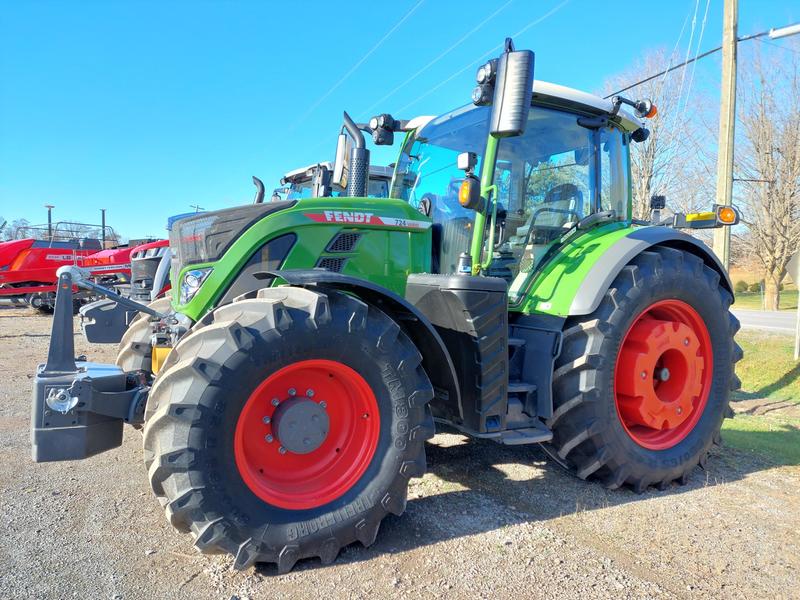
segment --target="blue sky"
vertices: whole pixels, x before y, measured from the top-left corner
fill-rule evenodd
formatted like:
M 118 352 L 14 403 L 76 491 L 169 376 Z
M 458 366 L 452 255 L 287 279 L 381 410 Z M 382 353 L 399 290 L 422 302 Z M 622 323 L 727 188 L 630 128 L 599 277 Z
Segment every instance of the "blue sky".
M 629 67 L 642 52 L 659 46 L 671 50 L 688 15 L 679 53 L 685 55 L 694 9 L 698 6 L 692 54 L 699 38 L 706 0 L 639 3 L 584 0 L 419 0 L 328 2 L 178 2 L 21 2 L 5 0 L 0 1 L 0 215 L 7 219 L 47 220 L 44 204 L 55 204 L 55 219 L 98 222 L 100 208 L 108 209 L 108 222 L 125 236 L 163 235 L 166 218 L 197 204 L 210 210 L 249 202 L 255 192 L 249 177 L 257 174 L 271 190 L 284 172 L 315 161 L 331 159 L 343 108 L 361 120 L 381 111 L 405 118 L 421 114 L 439 114 L 469 101 L 475 69 L 471 66 L 510 35 L 522 31 L 515 44 L 536 51 L 536 78 L 597 92 L 606 78 Z M 794 0 L 740 0 L 739 35 L 800 21 L 800 5 Z M 722 0 L 711 0 L 700 51 L 720 45 Z M 710 58 L 700 67 L 715 81 L 719 59 Z

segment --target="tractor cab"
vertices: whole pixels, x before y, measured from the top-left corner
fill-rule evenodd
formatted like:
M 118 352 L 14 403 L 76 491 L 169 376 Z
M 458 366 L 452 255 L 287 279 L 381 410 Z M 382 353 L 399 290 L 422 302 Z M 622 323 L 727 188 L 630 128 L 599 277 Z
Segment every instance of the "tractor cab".
M 641 128 L 641 121 L 625 112 L 617 122 L 601 117 L 611 112 L 611 104 L 568 88 L 538 81 L 533 86 L 533 104 L 523 133 L 488 144 L 491 110 L 486 106 L 466 106 L 436 118 L 409 134 L 403 144 L 393 180 L 391 196 L 405 200 L 433 220 L 433 272 L 454 274 L 460 253 L 470 251 L 475 229 L 475 212 L 461 205 L 458 193 L 466 174 L 458 166 L 458 155 L 467 152 L 476 158 L 476 171 L 492 178 L 488 190 L 494 207 L 494 227 L 487 233 L 479 272 L 508 279 L 512 303 L 551 250 L 590 215 L 602 215 L 600 222 L 628 222 L 630 214 L 629 185 L 629 148 L 632 133 Z M 495 164 L 486 164 L 485 157 L 488 145 L 494 146 Z

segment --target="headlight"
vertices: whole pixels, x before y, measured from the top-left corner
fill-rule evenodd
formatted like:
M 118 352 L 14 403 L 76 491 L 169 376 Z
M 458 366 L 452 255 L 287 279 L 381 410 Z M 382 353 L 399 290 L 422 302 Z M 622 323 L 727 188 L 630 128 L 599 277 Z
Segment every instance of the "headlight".
M 493 59 L 478 68 L 476 75 L 476 81 L 479 85 L 493 83 L 497 72 L 497 59 Z
M 211 272 L 213 268 L 209 267 L 208 268 L 194 269 L 188 271 L 184 273 L 180 286 L 180 291 L 179 298 L 180 304 L 187 304 L 194 296 L 200 288 L 203 282 Z
M 473 103 L 478 106 L 487 106 L 491 104 L 494 92 L 494 87 L 490 84 L 479 84 L 473 89 L 472 96 Z

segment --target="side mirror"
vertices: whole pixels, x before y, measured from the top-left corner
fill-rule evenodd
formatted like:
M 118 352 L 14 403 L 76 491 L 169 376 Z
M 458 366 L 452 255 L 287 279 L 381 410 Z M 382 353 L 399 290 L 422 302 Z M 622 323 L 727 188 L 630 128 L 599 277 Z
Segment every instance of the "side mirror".
M 343 188 L 347 188 L 348 170 L 352 144 L 345 133 L 340 133 L 338 137 L 331 183 L 337 185 Z
M 525 129 L 531 104 L 534 76 L 534 53 L 528 50 L 515 51 L 510 38 L 506 40 L 506 51 L 498 59 L 491 119 L 490 134 L 500 137 L 507 137 L 521 135 Z

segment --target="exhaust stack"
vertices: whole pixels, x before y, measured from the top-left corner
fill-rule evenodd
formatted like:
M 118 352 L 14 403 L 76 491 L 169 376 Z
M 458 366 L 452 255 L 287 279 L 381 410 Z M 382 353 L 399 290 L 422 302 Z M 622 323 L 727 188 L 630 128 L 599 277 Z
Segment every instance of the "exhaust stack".
M 344 127 L 353 139 L 355 143 L 350 160 L 347 188 L 347 196 L 354 197 L 363 197 L 367 196 L 368 188 L 368 179 L 370 160 L 370 151 L 366 148 L 365 139 L 362 132 L 348 114 L 344 111 Z

